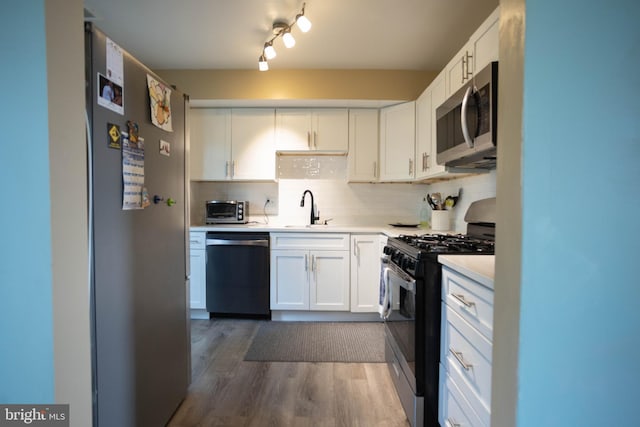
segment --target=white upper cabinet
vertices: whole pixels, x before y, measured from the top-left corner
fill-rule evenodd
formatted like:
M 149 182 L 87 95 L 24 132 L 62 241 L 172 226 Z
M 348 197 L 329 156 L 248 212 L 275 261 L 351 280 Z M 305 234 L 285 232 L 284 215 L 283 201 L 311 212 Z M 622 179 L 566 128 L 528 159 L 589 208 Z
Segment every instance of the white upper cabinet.
M 276 165 L 274 139 L 274 109 L 258 109 L 249 108 L 245 109 L 232 109 L 232 178 L 238 180 L 275 180 Z
M 377 181 L 378 176 L 379 113 L 378 109 L 351 109 L 349 112 L 349 137 L 348 180 L 351 182 L 372 182 Z
M 206 108 L 190 109 L 190 180 L 223 180 L 228 179 L 228 170 L 230 166 L 231 152 L 231 109 Z
M 476 31 L 453 59 L 449 63 L 445 68 L 447 87 L 446 96 L 453 94 L 467 82 L 471 80 L 475 72 L 479 71 L 491 62 L 498 60 L 499 41 L 499 8 L 497 8 L 483 23 Z
M 441 178 L 448 174 L 446 167 L 442 165 L 437 164 L 436 158 L 437 154 L 436 121 L 436 109 L 446 100 L 446 77 L 443 71 L 434 80 L 418 99 L 416 102 L 416 180 L 426 180 L 432 178 Z
M 256 108 L 236 109 L 200 108 L 190 110 L 190 179 L 207 181 L 236 180 L 275 180 L 275 155 L 274 136 L 275 120 L 274 109 L 260 109 Z
M 285 108 L 276 110 L 276 151 L 313 151 L 346 153 L 348 149 L 349 118 L 347 109 L 293 109 Z
M 412 101 L 380 109 L 380 181 L 410 181 L 414 179 L 415 173 L 415 108 L 416 102 Z
M 480 71 L 493 61 L 498 61 L 499 57 L 499 8 L 497 8 L 478 29 L 471 38 L 475 55 L 474 60 L 474 72 Z

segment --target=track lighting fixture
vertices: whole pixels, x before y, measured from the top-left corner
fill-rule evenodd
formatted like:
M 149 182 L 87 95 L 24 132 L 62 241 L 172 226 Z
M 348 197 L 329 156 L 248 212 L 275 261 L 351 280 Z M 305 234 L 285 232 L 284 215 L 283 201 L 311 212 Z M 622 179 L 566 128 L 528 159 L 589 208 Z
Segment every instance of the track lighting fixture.
M 261 54 L 259 57 L 259 71 L 268 71 L 268 65 L 267 60 L 270 60 L 276 57 L 276 52 L 273 43 L 278 37 L 282 37 L 283 42 L 286 48 L 290 48 L 294 46 L 296 42 L 291 32 L 292 26 L 297 25 L 300 30 L 305 33 L 309 31 L 311 27 L 311 23 L 305 15 L 305 7 L 306 3 L 303 3 L 302 9 L 300 14 L 297 14 L 294 22 L 290 24 L 279 21 L 273 22 L 273 37 L 265 43 Z

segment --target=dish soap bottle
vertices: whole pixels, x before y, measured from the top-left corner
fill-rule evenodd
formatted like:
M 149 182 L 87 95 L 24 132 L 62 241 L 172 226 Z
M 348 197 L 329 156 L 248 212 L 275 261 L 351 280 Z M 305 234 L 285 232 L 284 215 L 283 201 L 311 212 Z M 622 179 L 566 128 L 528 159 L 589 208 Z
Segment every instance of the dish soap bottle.
M 420 217 L 419 215 L 420 223 L 420 227 L 423 228 L 429 228 L 429 211 L 428 204 L 426 198 L 424 196 L 420 212 Z

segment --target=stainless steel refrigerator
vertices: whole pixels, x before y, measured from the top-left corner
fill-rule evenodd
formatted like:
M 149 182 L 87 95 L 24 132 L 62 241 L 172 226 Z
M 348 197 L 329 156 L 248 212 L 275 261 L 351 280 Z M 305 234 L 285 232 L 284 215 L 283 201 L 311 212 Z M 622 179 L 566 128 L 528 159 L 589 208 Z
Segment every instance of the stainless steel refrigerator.
M 94 427 L 152 427 L 165 425 L 186 394 L 190 376 L 190 352 L 187 301 L 188 271 L 187 248 L 188 209 L 185 170 L 186 117 L 188 110 L 188 97 L 172 88 L 170 99 L 171 132 L 152 124 L 147 74 L 162 82 L 158 76 L 122 49 L 122 75 L 112 76 L 110 67 L 118 70 L 120 57 L 107 47 L 108 37 L 93 25 L 85 24 L 87 110 L 90 188 L 90 214 L 92 218 L 91 289 L 94 399 Z M 144 139 L 143 178 L 150 205 L 143 209 L 123 210 L 123 152 L 111 135 L 115 124 L 122 131 L 128 131 L 127 121 L 138 125 L 138 135 Z M 101 78 L 113 78 L 118 84 L 120 99 L 100 104 L 99 97 L 104 96 Z M 120 102 L 122 108 L 107 108 Z M 176 204 L 167 203 L 171 198 Z

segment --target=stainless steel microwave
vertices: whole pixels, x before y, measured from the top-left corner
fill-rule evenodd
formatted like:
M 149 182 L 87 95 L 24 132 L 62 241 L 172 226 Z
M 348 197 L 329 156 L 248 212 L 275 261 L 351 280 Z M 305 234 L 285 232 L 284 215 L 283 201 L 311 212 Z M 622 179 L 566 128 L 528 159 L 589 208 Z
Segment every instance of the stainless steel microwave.
M 244 224 L 248 222 L 248 201 L 234 201 L 212 200 L 206 202 L 206 209 L 205 220 L 206 224 Z
M 437 163 L 451 167 L 468 168 L 494 168 L 496 164 L 497 130 L 497 97 L 498 75 L 498 62 L 493 62 L 476 74 L 472 80 L 460 89 L 436 109 L 437 157 Z

